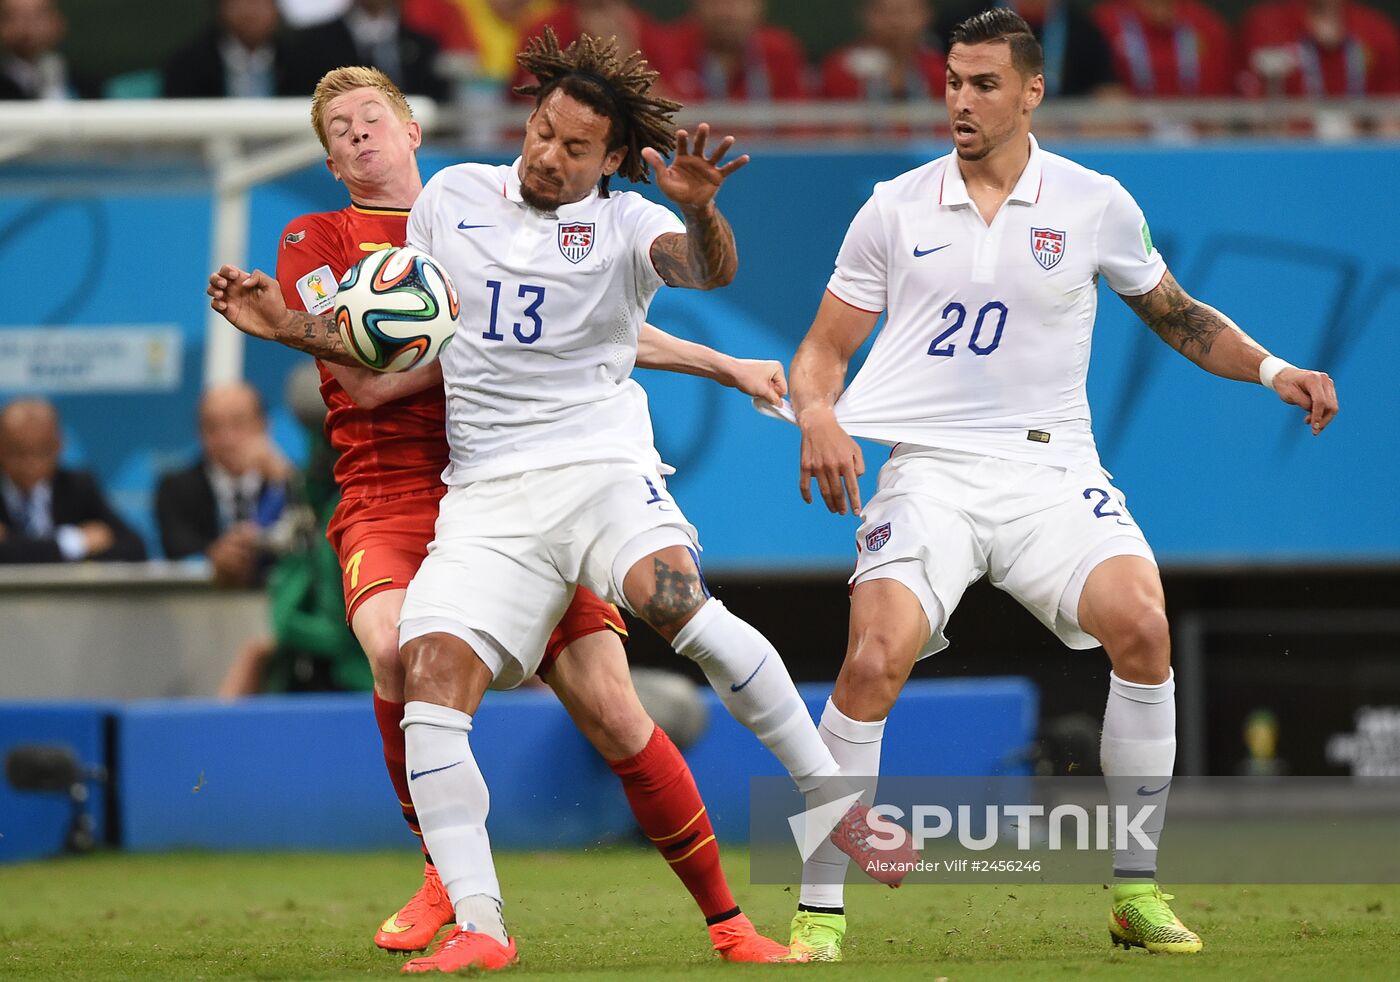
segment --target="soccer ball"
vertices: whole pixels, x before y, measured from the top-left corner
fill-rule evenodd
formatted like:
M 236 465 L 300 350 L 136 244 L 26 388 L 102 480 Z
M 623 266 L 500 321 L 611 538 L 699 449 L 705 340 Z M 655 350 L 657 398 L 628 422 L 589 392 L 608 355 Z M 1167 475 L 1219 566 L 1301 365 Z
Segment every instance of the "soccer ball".
M 456 289 L 445 270 L 431 256 L 409 247 L 397 247 L 372 253 L 347 271 L 341 280 L 335 299 L 335 320 L 343 345 L 356 359 L 370 369 L 383 372 L 400 372 L 433 362 L 453 338 L 460 307 Z

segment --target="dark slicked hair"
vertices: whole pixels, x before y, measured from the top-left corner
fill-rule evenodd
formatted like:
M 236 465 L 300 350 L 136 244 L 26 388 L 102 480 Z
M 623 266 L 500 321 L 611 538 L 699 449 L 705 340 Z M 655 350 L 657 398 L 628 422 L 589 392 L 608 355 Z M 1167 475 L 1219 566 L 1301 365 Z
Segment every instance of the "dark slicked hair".
M 989 43 L 1008 43 L 1013 65 L 1025 79 L 1044 72 L 1044 58 L 1042 48 L 1026 21 L 1018 13 L 1006 8 L 994 7 L 969 17 L 957 25 L 951 34 L 950 47 L 958 44 L 971 45 Z
M 562 51 L 552 28 L 546 26 L 542 37 L 531 38 L 516 60 L 520 67 L 536 76 L 537 83 L 516 87 L 516 94 L 534 97 L 537 109 L 551 93 L 559 89 L 610 121 L 608 150 L 626 147 L 627 153 L 618 171 L 633 183 L 648 183 L 649 168 L 640 151 L 649 146 L 665 157 L 675 150 L 676 130 L 673 115 L 682 105 L 649 93 L 660 73 L 649 69 L 640 51 L 623 58 L 618 53 L 616 38 L 603 40 L 584 34 Z M 602 193 L 607 193 L 608 175 L 601 180 Z

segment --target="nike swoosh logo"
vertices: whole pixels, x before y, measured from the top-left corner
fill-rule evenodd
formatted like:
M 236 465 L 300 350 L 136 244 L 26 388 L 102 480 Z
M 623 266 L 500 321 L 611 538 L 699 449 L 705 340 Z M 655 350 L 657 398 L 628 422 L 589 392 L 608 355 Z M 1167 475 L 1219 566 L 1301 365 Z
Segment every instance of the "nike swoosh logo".
M 405 932 L 413 928 L 414 924 L 402 925 L 397 924 L 397 914 L 392 916 L 381 924 L 380 930 L 386 933 L 396 934 Z
M 745 679 L 742 683 L 730 685 L 731 691 L 737 693 L 747 686 L 753 679 L 766 661 L 767 656 L 766 654 L 754 670 L 749 677 Z
M 1140 796 L 1152 796 L 1166 790 L 1171 785 L 1171 779 L 1156 790 L 1148 790 L 1145 785 L 1138 788 L 1137 793 Z
M 925 250 L 920 250 L 917 245 L 914 247 L 913 254 L 914 258 L 920 258 L 949 247 L 951 243 Z
M 463 222 L 459 222 L 458 229 L 461 230 L 467 230 L 483 228 L 490 228 L 495 226 L 493 225 L 470 225 Z
M 465 761 L 460 760 L 451 764 L 435 768 L 422 771 L 410 771 L 410 780 L 415 780 L 420 777 L 446 770 L 459 765 Z

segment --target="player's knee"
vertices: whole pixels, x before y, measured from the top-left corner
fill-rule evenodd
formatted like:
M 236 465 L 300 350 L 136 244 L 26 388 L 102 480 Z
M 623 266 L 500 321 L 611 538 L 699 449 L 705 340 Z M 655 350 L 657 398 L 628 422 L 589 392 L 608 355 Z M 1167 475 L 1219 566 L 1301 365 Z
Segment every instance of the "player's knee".
M 1164 611 L 1158 605 L 1142 604 L 1114 619 L 1109 636 L 1102 639 L 1113 663 L 1116 674 L 1128 681 L 1144 684 L 1159 684 L 1167 679 L 1170 673 L 1170 628 Z
M 405 680 L 405 688 L 410 698 L 445 690 L 451 686 L 462 667 L 464 651 L 469 654 L 471 650 L 460 640 L 445 634 L 430 634 L 411 640 L 404 645 L 399 653 Z
M 915 653 L 905 651 L 895 638 L 875 627 L 862 633 L 848 653 L 840 673 L 840 688 L 858 700 L 867 711 L 892 706 L 911 671 Z
M 610 761 L 626 759 L 640 752 L 645 746 L 655 725 L 635 698 L 631 700 L 621 700 L 597 707 L 587 720 L 577 720 L 585 736 L 603 758 Z
M 405 675 L 396 633 L 367 640 L 362 646 L 368 659 L 376 687 L 380 692 L 402 690 Z

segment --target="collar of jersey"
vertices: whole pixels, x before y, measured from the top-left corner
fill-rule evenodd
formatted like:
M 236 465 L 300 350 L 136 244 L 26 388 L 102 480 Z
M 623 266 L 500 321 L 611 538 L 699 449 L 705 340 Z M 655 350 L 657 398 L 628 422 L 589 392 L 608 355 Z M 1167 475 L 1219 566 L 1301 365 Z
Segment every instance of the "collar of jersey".
M 521 183 L 518 170 L 522 159 L 518 157 L 508 168 L 503 189 L 504 196 L 510 201 L 520 204 L 525 204 L 521 192 Z M 561 205 L 554 214 L 560 219 L 565 219 L 586 210 L 598 196 L 598 190 L 596 185 L 589 195 L 579 201 Z
M 1030 155 L 1026 166 L 1007 200 L 1033 206 L 1039 201 L 1043 171 L 1043 154 L 1034 136 L 1030 135 Z M 959 168 L 956 150 L 946 156 L 947 163 L 943 175 L 940 188 L 939 203 L 946 208 L 972 204 Z
M 352 200 L 351 205 L 351 209 L 361 214 L 374 215 L 408 215 L 411 209 L 407 208 L 395 208 L 371 207 L 358 204 Z

